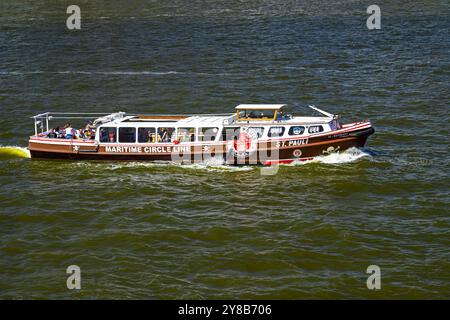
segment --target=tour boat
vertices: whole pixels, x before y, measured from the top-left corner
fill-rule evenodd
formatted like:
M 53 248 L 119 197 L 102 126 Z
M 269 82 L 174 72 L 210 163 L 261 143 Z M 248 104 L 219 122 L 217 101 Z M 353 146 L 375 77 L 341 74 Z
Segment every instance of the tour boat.
M 291 163 L 346 150 L 353 147 L 359 148 L 364 146 L 368 137 L 375 131 L 369 120 L 345 124 L 341 123 L 339 116 L 331 114 L 314 106 L 308 106 L 321 114 L 318 116 L 295 116 L 286 112 L 285 104 L 241 104 L 235 107 L 235 112 L 227 114 L 167 115 L 137 115 L 120 112 L 109 114 L 74 114 L 46 112 L 33 117 L 35 122 L 35 134 L 29 138 L 29 150 L 32 158 L 48 158 L 90 160 L 116 160 L 165 161 L 181 163 L 197 163 L 212 160 L 232 165 L 247 164 L 270 165 Z M 49 126 L 49 122 L 54 120 L 75 121 L 87 118 L 92 120 L 80 130 L 75 130 L 68 122 L 58 130 Z

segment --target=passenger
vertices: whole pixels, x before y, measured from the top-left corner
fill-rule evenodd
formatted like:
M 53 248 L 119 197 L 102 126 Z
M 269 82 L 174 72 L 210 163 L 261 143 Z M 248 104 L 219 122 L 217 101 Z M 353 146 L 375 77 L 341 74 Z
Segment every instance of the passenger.
M 86 124 L 84 129 L 83 130 L 79 130 L 83 133 L 85 139 L 90 139 L 95 138 L 95 127 L 92 122 L 93 121 L 88 121 Z
M 89 139 L 89 137 L 90 133 L 88 133 L 89 131 L 86 127 L 81 129 L 80 128 L 80 132 L 83 139 Z
M 80 129 L 75 131 L 75 135 L 77 139 L 84 139 L 83 129 Z
M 64 128 L 65 134 L 65 138 L 68 139 L 72 139 L 74 135 L 74 129 L 72 128 L 70 123 L 67 123 L 65 126 L 65 130 Z
M 160 142 L 161 141 L 162 133 L 162 129 L 160 128 L 159 127 L 156 134 L 157 142 Z
M 278 122 L 283 120 L 284 118 L 283 112 L 281 111 L 277 113 L 277 119 L 276 119 Z
M 194 133 L 191 133 L 190 136 L 190 141 L 193 142 L 195 141 L 195 137 Z
M 114 131 L 110 131 L 108 136 L 109 138 L 109 142 L 116 142 L 116 138 L 115 133 Z
M 87 130 L 88 129 L 92 129 L 90 130 L 95 129 L 95 127 L 92 122 L 93 121 L 88 121 L 86 125 Z
M 162 133 L 161 140 L 163 142 L 167 142 L 168 140 L 168 136 L 167 138 L 168 134 L 167 129 L 164 129 Z
M 149 131 L 148 131 L 148 137 L 147 142 L 150 143 L 154 143 L 155 137 L 154 138 L 155 134 L 153 132 Z
M 55 131 L 56 135 L 56 138 L 62 138 L 63 135 L 62 134 L 59 126 L 57 126 L 54 131 Z
M 166 142 L 173 142 L 175 139 L 175 134 L 173 134 L 174 132 L 168 129 L 166 129 Z
M 62 127 L 61 131 L 60 129 L 61 138 L 65 139 L 66 138 L 65 135 L 65 130 L 67 127 L 68 126 L 67 123 Z
M 186 135 L 184 131 L 183 130 L 180 132 L 179 139 L 178 138 L 179 142 L 185 142 L 186 140 Z
M 79 129 L 80 134 L 80 138 L 85 139 L 89 138 L 88 137 L 87 131 L 88 132 L 89 132 L 89 128 L 88 130 L 87 126 L 84 127 Z
M 158 132 L 157 136 L 158 142 L 162 142 L 163 141 L 164 131 L 162 128 L 158 128 Z
M 95 139 L 96 130 L 95 128 L 91 128 L 90 131 L 90 139 Z
M 106 142 L 108 141 L 108 137 L 107 130 L 103 128 L 101 128 L 100 133 L 100 141 L 102 142 Z
M 52 128 L 49 132 L 47 136 L 49 138 L 57 138 L 57 133 L 56 133 L 54 128 Z

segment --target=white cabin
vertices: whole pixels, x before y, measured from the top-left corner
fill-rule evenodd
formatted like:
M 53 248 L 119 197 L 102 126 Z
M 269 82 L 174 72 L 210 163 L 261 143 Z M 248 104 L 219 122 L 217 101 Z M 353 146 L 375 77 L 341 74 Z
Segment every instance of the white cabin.
M 162 115 L 128 116 L 124 113 L 115 113 L 98 119 L 93 123 L 97 125 L 96 140 L 101 143 L 181 143 L 210 143 L 229 140 L 231 135 L 239 129 L 243 127 L 252 129 L 257 132 L 258 139 L 263 140 L 286 137 L 301 138 L 338 129 L 340 125 L 337 117 L 313 106 L 309 106 L 323 115 L 316 117 L 302 117 L 285 114 L 283 108 L 285 104 L 241 104 L 235 107 L 236 113 L 223 115 Z

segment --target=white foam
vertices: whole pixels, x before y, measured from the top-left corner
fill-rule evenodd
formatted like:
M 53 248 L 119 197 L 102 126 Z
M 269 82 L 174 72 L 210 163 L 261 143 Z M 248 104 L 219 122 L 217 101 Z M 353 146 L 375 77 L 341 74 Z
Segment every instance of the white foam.
M 223 159 L 215 158 L 211 158 L 201 163 L 189 164 L 182 164 L 171 162 L 121 162 L 113 163 L 109 162 L 105 163 L 80 161 L 81 162 L 71 163 L 71 166 L 100 166 L 108 170 L 116 170 L 124 168 L 166 167 L 170 166 L 190 170 L 201 170 L 215 172 L 225 172 L 248 171 L 254 170 L 257 167 L 248 165 L 244 166 L 238 166 L 226 165 Z M 315 157 L 314 159 L 303 161 L 297 161 L 293 163 L 284 165 L 282 166 L 291 166 L 304 165 L 312 163 L 338 164 L 350 163 L 371 155 L 357 148 L 351 148 L 342 152 L 337 152 L 326 155 Z M 0 145 L 0 157 L 11 158 L 30 158 L 31 156 L 29 151 L 27 148 L 18 146 L 4 146 Z
M 337 164 L 349 163 L 357 160 L 364 157 L 371 156 L 367 153 L 366 153 L 360 149 L 354 147 L 341 152 L 336 152 L 321 156 L 316 157 L 310 160 L 302 161 L 297 161 L 289 165 L 303 165 L 311 163 Z
M 122 162 L 113 164 L 109 163 L 107 169 L 112 170 L 119 170 L 125 168 L 152 168 L 172 167 L 184 169 L 189 170 L 198 170 L 216 172 L 226 172 L 245 171 L 249 171 L 254 170 L 254 167 L 248 166 L 233 166 L 225 165 L 223 161 L 206 161 L 201 163 L 187 164 L 183 164 L 172 162 Z M 96 165 L 100 165 L 98 162 Z
M 212 172 L 229 172 L 246 171 L 250 171 L 255 169 L 255 167 L 247 166 L 241 166 L 219 165 L 209 165 L 201 163 L 197 164 L 186 164 L 179 166 L 187 169 L 200 170 L 202 170 Z

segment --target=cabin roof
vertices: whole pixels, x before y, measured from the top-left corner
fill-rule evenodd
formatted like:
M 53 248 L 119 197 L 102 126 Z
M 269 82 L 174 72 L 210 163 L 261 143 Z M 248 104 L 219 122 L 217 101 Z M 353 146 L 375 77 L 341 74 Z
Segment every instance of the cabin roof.
M 287 105 L 284 104 L 240 104 L 234 108 L 237 110 L 279 110 L 283 107 Z
M 230 114 L 228 115 L 195 115 L 187 116 L 189 115 L 179 116 L 128 116 L 108 122 L 102 123 L 101 126 L 109 126 L 109 125 L 125 127 L 133 127 L 140 126 L 144 127 L 148 126 L 167 127 L 216 127 L 231 124 L 236 115 Z
M 220 126 L 224 123 L 225 119 L 230 121 L 233 117 L 232 115 L 226 116 L 218 116 L 210 115 L 204 116 L 198 115 L 200 116 L 192 116 L 185 119 L 183 119 L 177 122 L 177 125 L 180 126 L 186 125 L 187 126 L 191 125 L 196 126 L 200 126 L 204 125 L 205 127 L 212 126 Z

